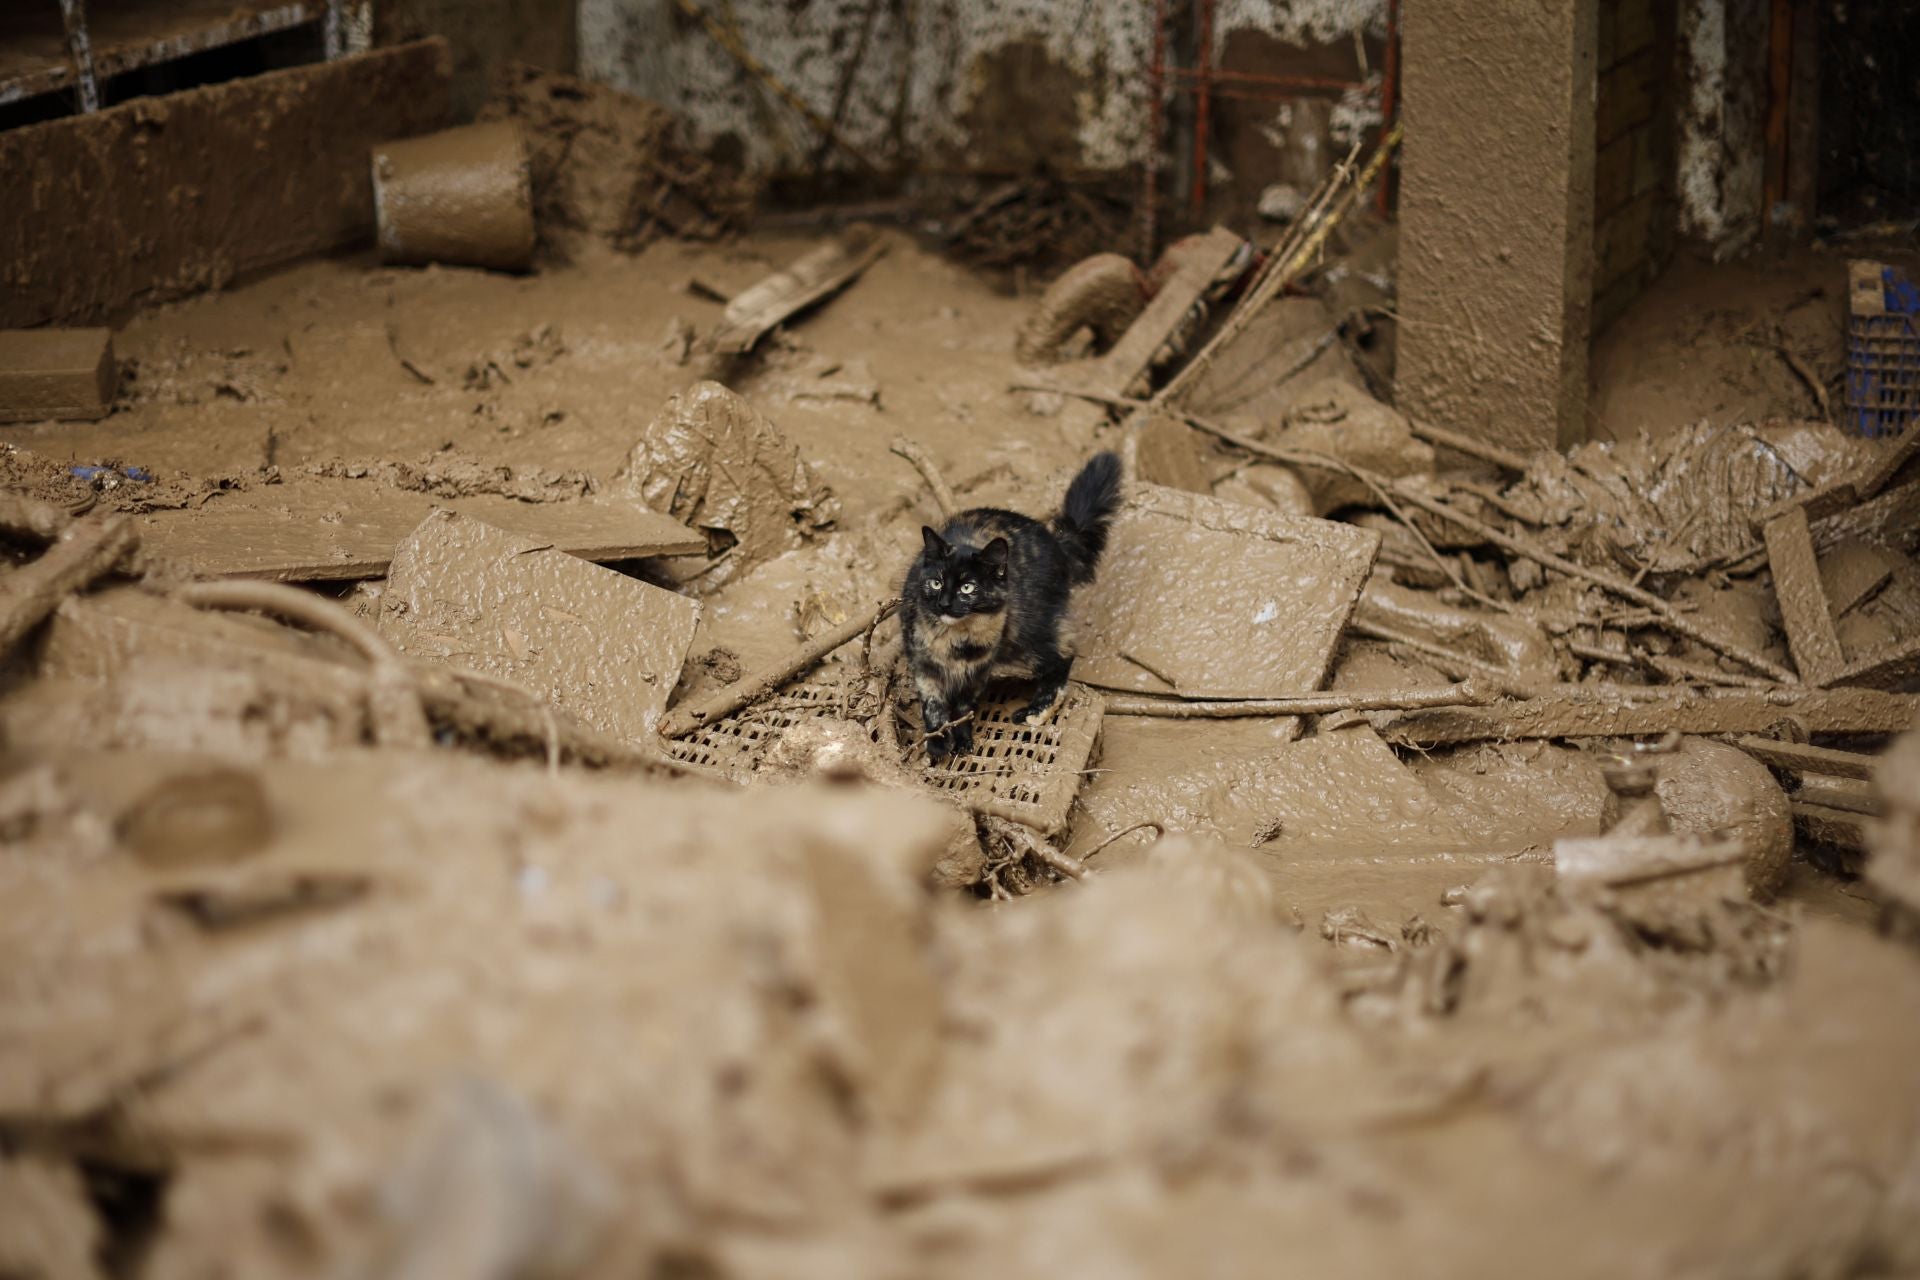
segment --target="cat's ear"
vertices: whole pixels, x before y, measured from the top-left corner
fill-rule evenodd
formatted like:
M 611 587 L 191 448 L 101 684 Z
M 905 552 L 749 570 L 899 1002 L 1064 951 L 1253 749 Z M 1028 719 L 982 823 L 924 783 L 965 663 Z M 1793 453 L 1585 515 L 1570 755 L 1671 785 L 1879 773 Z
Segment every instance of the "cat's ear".
M 927 526 L 922 526 L 924 552 L 931 557 L 938 558 L 945 558 L 949 551 L 948 545 L 935 530 Z
M 1007 539 L 1002 536 L 993 539 L 982 548 L 979 558 L 982 563 L 997 574 L 1004 574 L 1008 562 L 1010 547 Z

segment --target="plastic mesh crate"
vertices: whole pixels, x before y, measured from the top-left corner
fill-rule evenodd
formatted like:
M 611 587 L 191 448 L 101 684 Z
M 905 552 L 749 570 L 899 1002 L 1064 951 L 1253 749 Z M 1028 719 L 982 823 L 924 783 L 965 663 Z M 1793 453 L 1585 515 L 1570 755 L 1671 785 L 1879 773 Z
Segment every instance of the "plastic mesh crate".
M 1920 289 L 1895 269 L 1876 262 L 1857 261 L 1850 264 L 1850 277 L 1846 388 L 1847 422 L 1857 434 L 1872 437 L 1897 434 L 1920 412 L 1920 329 L 1916 329 L 1916 318 L 1920 318 Z
M 1064 827 L 1094 748 L 1104 713 L 1104 698 L 1086 687 L 1070 683 L 1048 724 L 1018 724 L 1011 718 L 1024 704 L 1024 699 L 1003 699 L 982 708 L 974 723 L 974 748 L 967 756 L 931 767 L 918 752 L 913 758 L 922 784 L 973 811 L 1008 818 L 1049 834 Z M 787 730 L 807 719 L 837 717 L 865 724 L 872 739 L 880 742 L 883 708 L 876 684 L 844 668 L 830 667 L 752 706 L 669 743 L 668 751 L 677 761 L 744 782 L 759 770 Z M 908 715 L 909 730 L 919 731 L 916 707 Z

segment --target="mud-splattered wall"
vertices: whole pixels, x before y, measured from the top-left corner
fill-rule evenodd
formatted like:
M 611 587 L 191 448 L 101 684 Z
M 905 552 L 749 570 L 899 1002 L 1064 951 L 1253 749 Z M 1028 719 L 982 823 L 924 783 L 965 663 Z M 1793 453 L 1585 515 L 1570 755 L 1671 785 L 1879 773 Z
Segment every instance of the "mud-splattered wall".
M 1718 258 L 1749 245 L 1761 230 L 1765 163 L 1763 133 L 1767 86 L 1766 62 L 1770 28 L 1768 0 L 1682 0 L 1678 20 L 1679 73 L 1685 96 L 1680 105 L 1677 177 L 1680 233 L 1707 245 Z
M 730 16 L 740 43 L 822 116 L 830 116 L 851 67 L 839 129 L 851 146 L 885 169 L 915 167 L 923 171 L 1020 172 L 1041 163 L 1060 171 L 1111 171 L 1134 165 L 1150 152 L 1146 131 L 1148 70 L 1154 52 L 1152 0 L 734 0 L 699 0 L 699 9 L 723 24 Z M 798 173 L 811 169 L 818 138 L 802 117 L 746 72 L 676 0 L 580 0 L 579 58 L 584 75 L 663 101 L 686 115 L 697 137 L 763 172 Z M 1386 0 L 1217 0 L 1211 38 L 1216 67 L 1359 81 L 1379 75 Z M 1285 107 L 1223 98 L 1216 104 L 1217 146 L 1208 148 L 1219 179 L 1278 156 Z M 1354 90 L 1335 105 L 1335 137 L 1378 120 L 1368 94 Z M 1170 42 L 1191 60 L 1193 21 L 1167 22 Z M 844 171 L 856 163 L 838 153 L 826 163 Z

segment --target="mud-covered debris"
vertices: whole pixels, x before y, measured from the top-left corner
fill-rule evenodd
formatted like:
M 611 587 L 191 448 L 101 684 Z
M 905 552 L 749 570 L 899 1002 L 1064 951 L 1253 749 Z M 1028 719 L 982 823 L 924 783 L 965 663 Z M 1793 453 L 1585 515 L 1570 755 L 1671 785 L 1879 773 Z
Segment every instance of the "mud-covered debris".
M 1873 454 L 1872 445 L 1821 422 L 1775 422 L 1733 428 L 1703 421 L 1664 436 L 1585 444 L 1566 454 L 1536 453 L 1526 476 L 1504 490 L 1503 500 L 1535 526 L 1535 536 L 1551 539 L 1555 551 L 1590 565 L 1660 574 L 1691 573 L 1748 552 L 1755 542 L 1751 521 L 1754 514 L 1801 491 L 1856 472 Z
M 602 84 L 511 63 L 500 72 L 493 99 L 480 111 L 481 120 L 517 120 L 528 139 L 535 212 L 543 244 L 564 252 L 587 236 L 635 251 L 661 235 L 709 240 L 743 224 L 757 194 L 750 182 L 703 156 L 686 142 L 681 121 L 663 106 Z
M 1414 436 L 1406 417 L 1345 380 L 1328 378 L 1302 388 L 1297 402 L 1287 415 L 1283 429 L 1272 436 L 1272 442 L 1285 448 L 1310 450 L 1390 478 L 1430 474 L 1436 466 L 1434 448 Z M 1350 505 L 1376 505 L 1378 500 L 1371 488 L 1356 478 L 1333 469 L 1302 469 L 1299 474 L 1312 494 L 1319 515 Z
M 1023 366 L 1037 368 L 1065 359 L 1067 343 L 1083 330 L 1090 330 L 1098 350 L 1110 348 L 1142 312 L 1148 297 L 1140 270 L 1129 258 L 1117 253 L 1101 253 L 1081 261 L 1064 272 L 1048 286 L 1015 337 L 1015 359 Z
M 378 244 L 383 262 L 401 264 L 447 263 L 523 272 L 531 263 L 536 237 L 528 159 L 521 131 L 511 121 L 470 124 L 418 137 L 386 142 L 373 149 L 372 182 Z
M 112 408 L 119 379 L 111 330 L 103 328 L 0 329 L 0 423 L 103 418 Z
M 380 631 L 404 653 L 432 658 L 522 685 L 602 732 L 632 742 L 650 735 L 679 677 L 695 628 L 700 606 L 686 598 L 556 550 L 536 539 L 515 535 L 449 511 L 437 511 L 395 549 L 393 570 L 381 602 Z
M 708 546 L 704 563 L 671 566 L 670 574 L 694 592 L 710 592 L 753 566 L 805 542 L 832 526 L 839 516 L 840 502 L 781 431 L 742 397 L 717 382 L 704 381 L 670 398 L 644 431 L 621 469 L 618 490 L 704 533 Z

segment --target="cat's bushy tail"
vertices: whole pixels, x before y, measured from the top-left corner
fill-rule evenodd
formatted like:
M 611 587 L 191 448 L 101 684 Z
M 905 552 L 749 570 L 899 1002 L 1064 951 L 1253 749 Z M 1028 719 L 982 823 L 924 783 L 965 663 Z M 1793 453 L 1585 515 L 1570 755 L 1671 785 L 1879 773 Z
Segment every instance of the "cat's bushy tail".
M 1107 450 L 1093 457 L 1076 475 L 1068 488 L 1061 510 L 1052 520 L 1051 529 L 1067 556 L 1071 581 L 1077 585 L 1090 581 L 1106 544 L 1109 527 L 1120 502 L 1121 462 L 1117 454 Z

